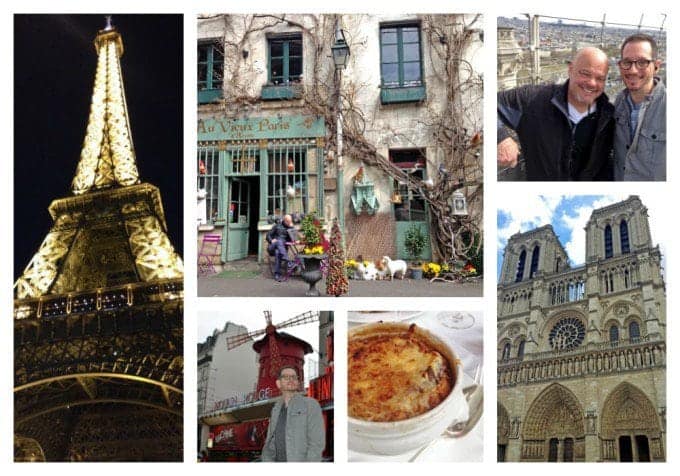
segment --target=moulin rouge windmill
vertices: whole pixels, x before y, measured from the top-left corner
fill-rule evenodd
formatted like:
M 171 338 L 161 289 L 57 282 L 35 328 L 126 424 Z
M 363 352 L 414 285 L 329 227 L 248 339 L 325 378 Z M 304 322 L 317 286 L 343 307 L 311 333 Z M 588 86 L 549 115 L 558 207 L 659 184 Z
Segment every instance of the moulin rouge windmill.
M 227 338 L 227 346 L 230 350 L 259 337 L 264 336 L 253 344 L 253 348 L 259 355 L 259 361 L 260 367 L 257 387 L 257 391 L 269 388 L 273 391 L 273 395 L 279 394 L 275 383 L 279 369 L 285 365 L 290 365 L 296 368 L 301 382 L 304 382 L 304 355 L 313 352 L 312 346 L 308 343 L 289 334 L 278 331 L 283 329 L 319 321 L 319 315 L 318 311 L 308 311 L 275 325 L 272 320 L 271 311 L 265 310 L 264 315 L 267 327 L 256 331 L 238 334 Z

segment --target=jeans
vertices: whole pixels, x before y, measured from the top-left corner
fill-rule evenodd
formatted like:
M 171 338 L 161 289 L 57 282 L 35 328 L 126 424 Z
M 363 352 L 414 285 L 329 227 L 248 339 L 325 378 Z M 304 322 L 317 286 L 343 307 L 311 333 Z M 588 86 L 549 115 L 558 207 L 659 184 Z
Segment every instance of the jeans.
M 275 257 L 275 264 L 274 271 L 275 277 L 281 276 L 281 262 L 287 259 L 287 252 L 284 241 L 278 240 L 274 243 L 271 243 L 268 248 L 269 255 Z

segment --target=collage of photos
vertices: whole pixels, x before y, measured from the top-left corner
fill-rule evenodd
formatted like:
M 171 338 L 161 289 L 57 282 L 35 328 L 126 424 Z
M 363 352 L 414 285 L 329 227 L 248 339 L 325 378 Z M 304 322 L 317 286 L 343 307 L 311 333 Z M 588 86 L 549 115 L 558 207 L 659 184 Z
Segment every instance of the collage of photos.
M 667 426 L 666 283 L 676 267 L 667 251 L 674 224 L 665 217 L 674 193 L 666 165 L 667 14 L 594 14 L 572 19 L 547 12 L 507 15 L 481 7 L 479 13 L 242 13 L 198 12 L 187 9 L 174 14 L 13 14 L 13 261 L 12 418 L 13 462 L 162 462 L 182 464 L 222 463 L 225 471 L 247 471 L 254 466 L 229 463 L 312 462 L 336 472 L 366 463 L 668 462 Z M 488 35 L 496 35 L 496 52 L 489 48 Z M 496 120 L 487 112 L 496 100 Z

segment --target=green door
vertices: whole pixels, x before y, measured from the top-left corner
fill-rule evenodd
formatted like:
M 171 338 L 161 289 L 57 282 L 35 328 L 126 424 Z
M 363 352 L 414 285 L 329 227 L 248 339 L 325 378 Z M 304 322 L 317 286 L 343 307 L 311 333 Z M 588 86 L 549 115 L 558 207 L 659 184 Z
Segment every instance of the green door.
M 228 206 L 227 223 L 227 238 L 226 242 L 227 250 L 226 261 L 231 261 L 246 258 L 248 253 L 250 217 L 249 208 L 250 186 L 247 180 L 232 178 L 229 185 L 230 193 L 230 201 Z

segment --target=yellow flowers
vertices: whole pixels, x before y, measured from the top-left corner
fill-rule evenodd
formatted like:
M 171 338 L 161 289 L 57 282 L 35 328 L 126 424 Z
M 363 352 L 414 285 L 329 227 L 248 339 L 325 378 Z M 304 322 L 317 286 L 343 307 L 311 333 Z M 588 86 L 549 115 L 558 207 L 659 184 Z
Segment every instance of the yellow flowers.
M 442 265 L 433 262 L 422 264 L 422 268 L 423 274 L 429 277 L 435 277 L 439 275 L 439 274 L 442 270 Z
M 323 254 L 324 251 L 323 246 L 319 245 L 312 247 L 305 247 L 303 251 L 304 254 L 306 255 L 319 254 Z
M 356 268 L 357 264 L 356 260 L 352 259 L 348 259 L 350 260 L 345 261 L 345 266 L 349 268 Z

